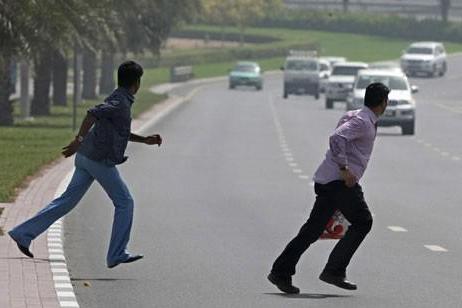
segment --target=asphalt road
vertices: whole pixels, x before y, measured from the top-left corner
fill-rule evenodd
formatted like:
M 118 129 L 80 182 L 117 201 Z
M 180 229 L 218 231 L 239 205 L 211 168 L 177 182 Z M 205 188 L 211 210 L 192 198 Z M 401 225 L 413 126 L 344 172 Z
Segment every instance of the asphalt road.
M 266 77 L 263 91 L 243 88 L 231 91 L 223 81 L 206 86 L 188 103 L 179 108 L 149 130 L 162 134 L 165 143 L 161 148 L 136 145 L 129 146 L 129 161 L 121 167 L 121 172 L 128 183 L 136 202 L 135 219 L 130 248 L 133 253 L 145 253 L 145 260 L 108 270 L 104 265 L 112 220 L 113 206 L 99 186 L 94 185 L 78 207 L 67 217 L 65 225 L 65 251 L 80 307 L 399 307 L 462 307 L 461 265 L 462 248 L 460 226 L 462 190 L 462 151 L 460 133 L 462 129 L 462 108 L 460 104 L 462 77 L 462 57 L 450 58 L 448 75 L 442 78 L 415 78 L 411 81 L 419 86 L 416 136 L 401 136 L 399 128 L 380 128 L 371 162 L 362 183 L 366 198 L 375 218 L 373 229 L 355 256 L 349 268 L 348 277 L 359 285 L 358 291 L 348 292 L 323 283 L 317 278 L 335 241 L 321 241 L 312 246 L 302 258 L 293 281 L 303 292 L 296 296 L 284 296 L 265 280 L 272 262 L 306 219 L 314 199 L 311 176 L 325 153 L 328 138 L 345 106 L 337 103 L 333 110 L 324 110 L 324 101 L 304 96 L 282 99 L 281 76 Z

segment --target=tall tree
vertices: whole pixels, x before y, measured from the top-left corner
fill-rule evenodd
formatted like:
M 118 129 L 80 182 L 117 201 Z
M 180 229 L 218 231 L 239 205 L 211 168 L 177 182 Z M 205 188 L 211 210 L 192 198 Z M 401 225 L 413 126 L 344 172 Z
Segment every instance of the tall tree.
M 6 87 L 8 71 L 2 63 L 10 63 L 13 56 L 21 56 L 33 58 L 37 64 L 46 63 L 47 59 L 46 51 L 56 49 L 67 49 L 76 40 L 82 44 L 93 37 L 95 33 L 103 32 L 105 28 L 105 22 L 111 15 L 109 3 L 113 0 L 101 0 L 97 2 L 90 0 L 42 0 L 38 1 L 24 0 L 0 0 L 0 65 L 0 90 L 0 125 L 13 125 L 12 109 L 8 94 L 3 91 L 9 87 Z M 36 90 L 41 93 L 48 93 L 49 85 L 47 90 L 40 88 L 47 86 L 47 82 L 36 82 Z M 47 109 L 33 107 L 40 115 Z M 42 102 L 40 97 L 36 97 L 34 102 Z M 39 59 L 42 55 L 46 59 Z M 40 74 L 35 75 L 40 78 Z
M 35 56 L 34 63 L 34 83 L 33 88 L 34 94 L 33 98 L 31 102 L 31 115 L 39 116 L 42 115 L 48 115 L 50 112 L 50 89 L 52 73 L 52 50 L 41 50 L 43 51 Z
M 344 13 L 348 12 L 349 0 L 342 0 L 343 10 L 343 12 L 346 12 Z
M 448 21 L 449 14 L 449 10 L 451 5 L 451 1 L 449 0 L 439 0 L 440 4 L 441 15 L 443 22 L 447 23 Z
M 201 9 L 202 5 L 201 0 L 140 0 L 131 2 L 124 0 L 114 0 L 113 13 L 117 22 L 111 27 L 116 43 L 112 40 L 108 40 L 104 38 L 102 61 L 102 68 L 100 80 L 100 90 L 104 92 L 109 92 L 114 83 L 113 79 L 114 73 L 114 53 L 116 49 L 124 54 L 129 52 L 137 54 L 147 51 L 157 54 L 173 28 L 180 23 L 191 18 Z
M 86 47 L 83 52 L 83 64 L 82 99 L 95 99 L 97 96 L 96 90 L 97 82 L 97 54 L 92 48 Z
M 53 92 L 52 96 L 53 100 L 53 105 L 62 106 L 67 106 L 67 92 L 68 70 L 68 61 L 63 51 L 57 50 L 53 50 L 52 69 L 52 78 Z

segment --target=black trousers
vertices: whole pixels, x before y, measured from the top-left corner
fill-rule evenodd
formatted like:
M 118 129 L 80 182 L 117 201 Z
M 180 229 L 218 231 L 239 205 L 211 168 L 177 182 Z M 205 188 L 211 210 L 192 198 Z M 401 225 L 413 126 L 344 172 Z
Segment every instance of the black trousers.
M 372 216 L 364 199 L 361 186 L 357 183 L 353 188 L 348 188 L 343 181 L 334 181 L 326 184 L 315 184 L 316 199 L 309 218 L 306 223 L 302 226 L 298 234 L 286 247 L 282 253 L 275 261 L 272 268 L 273 273 L 280 276 L 291 276 L 295 274 L 295 268 L 301 256 L 308 248 L 313 243 L 318 240 L 326 225 L 336 209 L 340 210 L 345 217 L 351 224 L 343 238 L 339 240 L 330 255 L 324 271 L 334 275 L 346 277 L 346 269 L 353 255 L 361 243 L 372 227 Z

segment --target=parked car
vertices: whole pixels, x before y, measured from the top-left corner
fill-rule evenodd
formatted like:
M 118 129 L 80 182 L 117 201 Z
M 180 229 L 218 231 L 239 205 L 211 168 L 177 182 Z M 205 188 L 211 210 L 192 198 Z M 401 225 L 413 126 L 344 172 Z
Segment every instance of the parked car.
M 286 58 L 284 66 L 280 68 L 284 71 L 284 76 L 283 97 L 286 98 L 291 94 L 296 94 L 300 95 L 303 94 L 312 95 L 317 99 L 319 98 L 320 88 L 320 75 L 321 67 L 320 62 L 314 53 L 304 53 L 300 52 L 296 54 L 293 53 Z
M 347 100 L 346 109 L 351 110 L 362 108 L 364 104 L 364 99 L 366 87 L 370 84 L 376 82 L 380 82 L 388 86 L 390 89 L 388 105 L 384 113 L 379 119 L 378 126 L 400 126 L 404 135 L 413 135 L 415 132 L 415 115 L 416 103 L 412 94 L 417 92 L 419 88 L 410 85 L 407 77 L 404 73 L 397 70 L 382 70 L 368 69 L 359 72 L 354 86 L 352 94 Z
M 400 60 L 401 68 L 406 74 L 410 76 L 422 73 L 431 76 L 443 76 L 447 71 L 447 57 L 445 49 L 442 43 L 436 42 L 417 42 L 410 45 L 403 53 Z
M 326 109 L 332 109 L 335 101 L 346 101 L 348 94 L 352 90 L 355 79 L 358 72 L 359 71 L 368 67 L 368 63 L 358 62 L 341 62 L 335 64 L 332 71 L 331 75 L 328 79 L 325 94 L 325 103 Z
M 257 90 L 261 90 L 263 86 L 263 82 L 262 73 L 261 69 L 258 63 L 254 62 L 247 62 L 241 61 L 236 64 L 234 68 L 230 71 L 229 76 L 229 88 L 233 89 L 237 86 L 254 86 Z

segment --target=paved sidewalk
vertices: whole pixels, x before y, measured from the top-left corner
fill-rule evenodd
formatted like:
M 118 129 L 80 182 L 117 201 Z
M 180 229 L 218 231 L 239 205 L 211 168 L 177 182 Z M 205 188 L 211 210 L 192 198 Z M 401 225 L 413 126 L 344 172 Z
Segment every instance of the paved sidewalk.
M 59 302 L 50 265 L 50 257 L 46 232 L 33 241 L 31 248 L 35 258 L 31 259 L 23 255 L 18 249 L 14 241 L 7 235 L 7 231 L 16 225 L 31 217 L 51 201 L 55 196 L 56 190 L 67 174 L 72 171 L 74 159 L 72 157 L 67 159 L 59 159 L 52 164 L 42 169 L 29 184 L 26 188 L 21 191 L 14 203 L 0 204 L 0 208 L 4 208 L 3 212 L 0 217 L 0 227 L 3 231 L 3 236 L 0 231 L 0 308 L 20 308 L 24 307 L 31 308 L 46 308 L 65 307 L 67 303 Z M 154 119 L 158 119 L 189 98 L 172 97 L 150 109 L 132 122 L 132 131 L 137 131 L 146 128 Z

